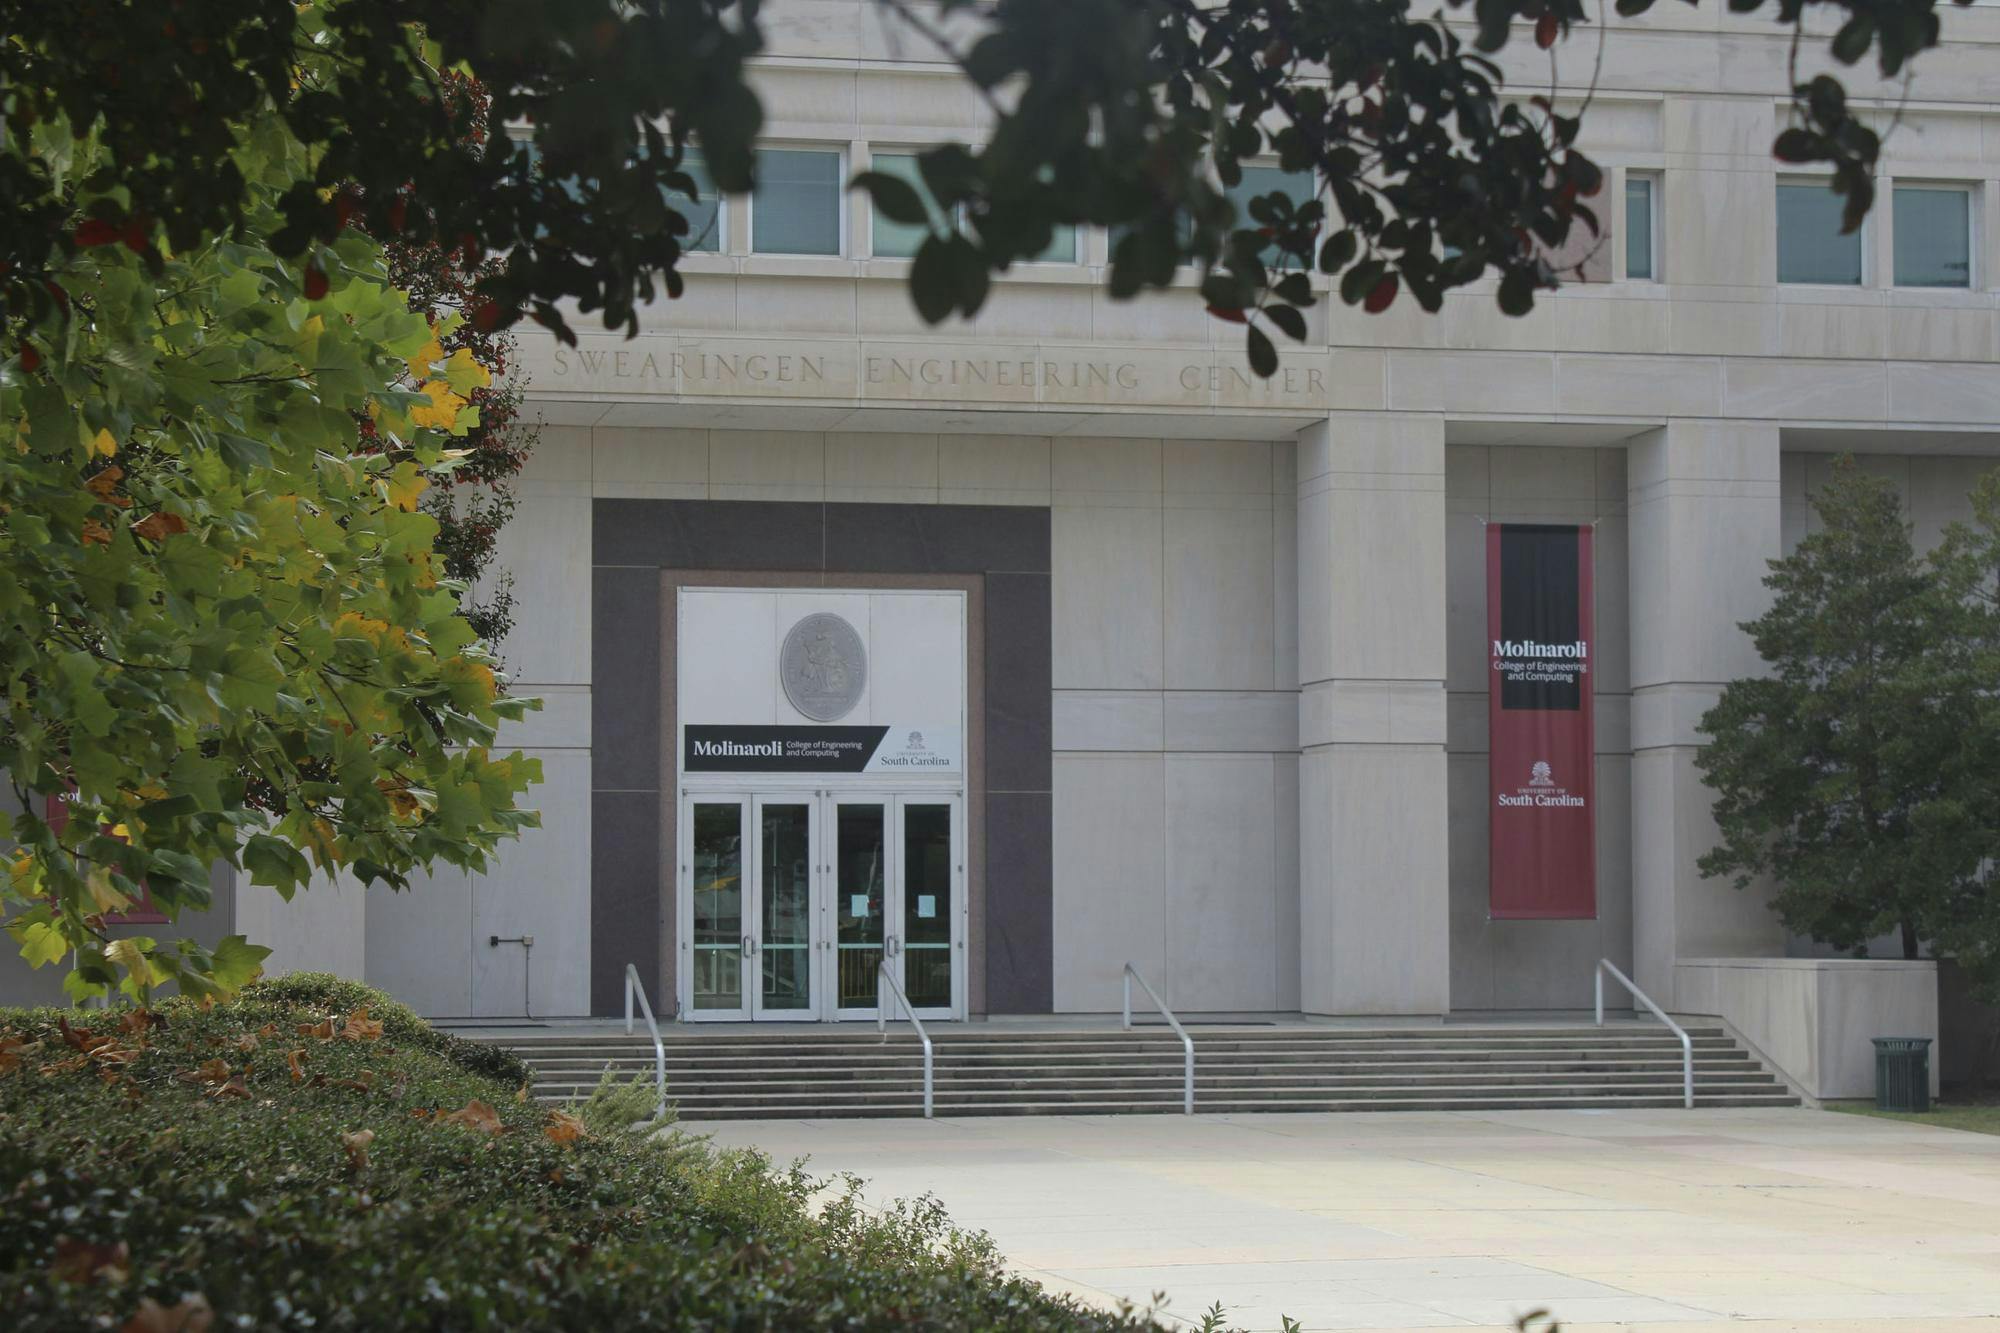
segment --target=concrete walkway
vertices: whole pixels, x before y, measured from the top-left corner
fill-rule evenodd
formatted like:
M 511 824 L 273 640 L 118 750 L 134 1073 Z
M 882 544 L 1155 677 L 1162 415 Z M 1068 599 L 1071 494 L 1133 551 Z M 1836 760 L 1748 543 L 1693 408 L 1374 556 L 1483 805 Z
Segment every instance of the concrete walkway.
M 782 1161 L 807 1156 L 815 1173 L 856 1172 L 876 1200 L 935 1193 L 960 1225 L 988 1231 L 1013 1265 L 1051 1288 L 1098 1302 L 1169 1295 L 1167 1314 L 1188 1322 L 1219 1300 L 1233 1326 L 1275 1330 L 1283 1313 L 1310 1329 L 1510 1327 L 1517 1314 L 1546 1306 L 1572 1330 L 1652 1327 L 1812 1330 L 2000 1330 L 2000 1139 L 1818 1111 L 1716 1110 L 744 1122 L 700 1127 L 722 1145 L 755 1145 Z

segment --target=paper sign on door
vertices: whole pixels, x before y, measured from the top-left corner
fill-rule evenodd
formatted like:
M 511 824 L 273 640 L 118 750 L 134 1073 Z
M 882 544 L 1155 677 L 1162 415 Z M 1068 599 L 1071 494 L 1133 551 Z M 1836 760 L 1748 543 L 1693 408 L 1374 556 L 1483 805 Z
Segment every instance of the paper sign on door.
M 936 917 L 936 895 L 917 895 L 917 914 L 919 918 L 927 919 Z
M 850 894 L 850 916 L 866 918 L 869 914 L 869 897 L 865 894 Z

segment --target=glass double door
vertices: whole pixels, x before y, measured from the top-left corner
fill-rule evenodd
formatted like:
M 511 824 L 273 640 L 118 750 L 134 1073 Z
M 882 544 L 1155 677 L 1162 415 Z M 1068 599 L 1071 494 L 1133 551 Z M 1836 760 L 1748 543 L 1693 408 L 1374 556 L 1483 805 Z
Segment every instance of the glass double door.
M 879 976 L 882 962 L 921 1017 L 956 1017 L 963 1013 L 963 836 L 960 799 L 955 794 L 687 793 L 681 802 L 681 997 L 684 1015 L 695 1020 L 874 1018 Z

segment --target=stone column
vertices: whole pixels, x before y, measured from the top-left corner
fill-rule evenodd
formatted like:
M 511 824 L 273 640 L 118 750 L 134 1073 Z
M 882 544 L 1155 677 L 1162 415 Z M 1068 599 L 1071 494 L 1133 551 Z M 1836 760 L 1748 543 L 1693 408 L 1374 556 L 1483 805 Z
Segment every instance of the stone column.
M 1309 1013 L 1437 1016 L 1450 1008 L 1445 720 L 1446 630 L 1444 430 L 1439 416 L 1338 413 L 1300 433 L 1298 453 L 1298 634 L 1301 762 L 1299 784 L 1301 1007 Z
M 1674 1005 L 1673 963 L 1682 958 L 1781 954 L 1784 936 L 1764 893 L 1702 878 L 1695 861 L 1715 843 L 1711 796 L 1693 762 L 1702 740 L 1697 724 L 1728 681 L 1758 672 L 1761 660 L 1739 625 L 1767 607 L 1766 562 L 1782 553 L 1778 427 L 1759 423 L 1680 420 L 1638 437 L 1628 447 L 1629 565 L 1632 708 L 1632 863 L 1635 981 L 1664 1007 Z

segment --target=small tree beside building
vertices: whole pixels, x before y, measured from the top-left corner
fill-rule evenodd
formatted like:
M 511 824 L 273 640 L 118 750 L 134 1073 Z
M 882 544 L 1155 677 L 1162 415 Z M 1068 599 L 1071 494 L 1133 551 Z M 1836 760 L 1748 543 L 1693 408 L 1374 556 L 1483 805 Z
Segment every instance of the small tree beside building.
M 2000 615 L 1995 576 L 2000 567 L 2000 487 L 1992 478 L 1979 490 L 1975 522 L 1954 526 L 1934 550 L 1919 553 L 1895 486 L 1843 459 L 1813 499 L 1820 525 L 1770 569 L 1771 607 L 1744 627 L 1767 666 L 1765 674 L 1732 682 L 1700 724 L 1711 740 L 1697 762 L 1713 791 L 1720 843 L 1699 862 L 1707 877 L 1731 876 L 1739 889 L 1766 875 L 1777 885 L 1773 905 L 1786 927 L 1836 948 L 1860 952 L 1881 935 L 1896 935 L 1906 959 L 1925 948 L 1958 957 L 1984 992 L 2000 988 L 2000 899 L 1994 884 L 2000 820 L 2000 713 L 1993 686 L 2000 678 Z

